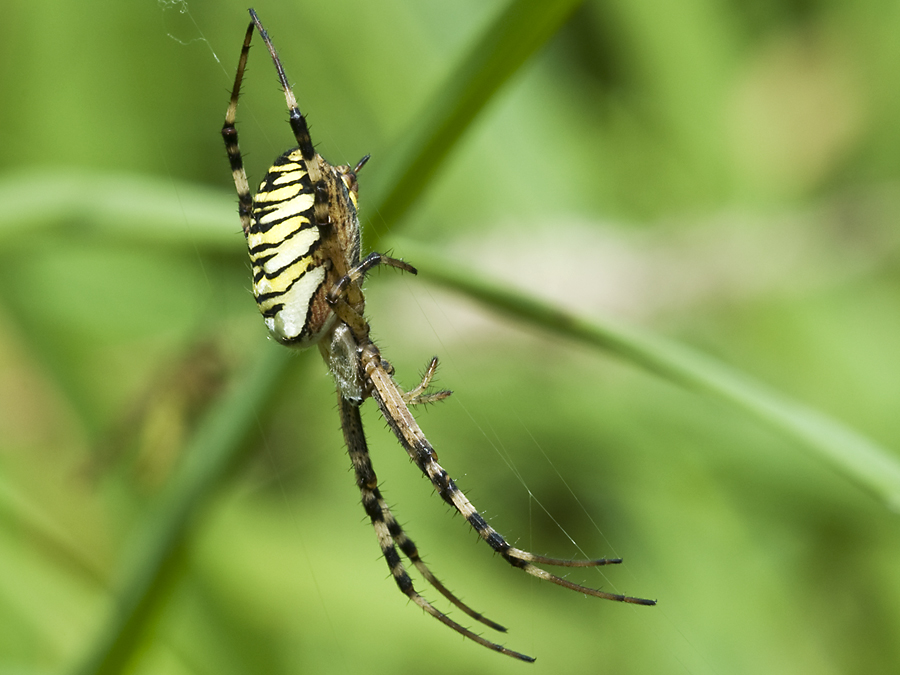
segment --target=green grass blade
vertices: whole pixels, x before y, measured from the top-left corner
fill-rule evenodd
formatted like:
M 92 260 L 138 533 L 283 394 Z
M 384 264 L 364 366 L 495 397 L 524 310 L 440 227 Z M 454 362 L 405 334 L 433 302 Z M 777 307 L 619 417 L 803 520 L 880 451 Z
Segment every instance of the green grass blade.
M 470 271 L 462 272 L 428 248 L 405 239 L 395 245 L 437 283 L 445 284 L 519 318 L 602 348 L 659 375 L 729 403 L 800 442 L 850 480 L 896 509 L 900 503 L 900 465 L 890 452 L 826 416 L 784 396 L 710 358 L 635 329 L 627 329 L 607 320 L 589 320 L 565 313 L 535 299 L 478 277 Z M 139 201 L 125 205 L 109 199 L 110 191 L 96 189 L 114 178 L 89 174 L 79 181 L 67 173 L 54 182 L 49 194 L 54 195 L 50 210 L 29 209 L 31 230 L 70 221 L 72 212 L 81 212 L 90 227 L 99 227 L 118 239 L 165 244 L 190 243 L 219 250 L 234 245 L 235 233 L 218 227 L 225 217 L 232 217 L 231 204 L 222 199 L 210 199 L 207 191 L 180 184 L 178 201 L 172 199 L 170 185 L 143 184 L 137 179 L 115 178 Z M 0 184 L 0 195 L 11 191 L 19 195 L 48 193 L 48 177 L 42 174 L 33 176 L 16 175 Z M 155 204 L 136 226 L 126 217 L 136 204 Z M 186 218 L 190 227 L 166 229 L 171 223 L 169 212 L 178 212 L 183 223 Z M 21 220 L 5 216 L 0 219 L 0 234 L 6 225 L 23 225 Z M 23 237 L 21 229 L 11 227 L 5 236 Z
M 552 37 L 583 0 L 514 0 L 501 12 L 468 52 L 420 117 L 421 123 L 404 137 L 400 145 L 403 149 L 389 159 L 387 168 L 371 181 L 367 188 L 373 196 L 365 212 L 375 214 L 382 224 L 375 233 L 371 227 L 366 233 L 366 246 L 371 250 L 380 250 L 382 239 L 419 199 L 460 139 L 485 106 L 522 65 Z
M 459 291 L 496 310 L 551 331 L 607 351 L 662 377 L 731 405 L 746 414 L 753 416 L 777 431 L 798 441 L 816 457 L 830 465 L 843 476 L 895 510 L 900 510 L 900 461 L 888 450 L 823 414 L 775 391 L 750 377 L 687 347 L 635 328 L 622 326 L 611 320 L 582 317 L 500 284 L 434 252 L 431 248 L 403 239 L 397 246 L 417 267 L 423 277 Z
M 86 657 L 72 672 L 81 675 L 111 675 L 123 672 L 143 638 L 147 627 L 166 595 L 190 532 L 190 525 L 216 487 L 235 464 L 248 436 L 258 424 L 259 411 L 265 410 L 269 399 L 288 370 L 290 351 L 272 344 L 265 348 L 262 356 L 243 381 L 238 381 L 228 394 L 212 408 L 185 451 L 185 461 L 157 501 L 157 507 L 149 511 L 139 529 L 138 542 L 130 551 L 130 558 L 124 565 L 125 590 L 116 598 L 117 606 L 108 623 Z
M 124 242 L 134 238 L 144 244 L 204 246 L 232 250 L 240 240 L 234 197 L 223 199 L 223 190 L 146 176 L 132 176 L 79 169 L 48 168 L 10 172 L 0 176 L 0 202 L 6 205 L 0 216 L 0 245 L 29 244 L 37 232 L 56 229 L 61 225 L 77 227 L 80 232 L 115 238 Z

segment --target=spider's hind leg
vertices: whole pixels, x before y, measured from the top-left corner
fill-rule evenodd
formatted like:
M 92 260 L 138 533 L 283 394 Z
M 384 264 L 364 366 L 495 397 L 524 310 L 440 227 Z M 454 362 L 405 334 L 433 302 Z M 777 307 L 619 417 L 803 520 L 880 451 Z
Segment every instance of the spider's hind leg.
M 379 490 L 365 439 L 358 405 L 339 396 L 342 427 L 361 494 L 363 506 L 373 525 L 383 554 L 391 574 L 401 591 L 411 600 L 429 614 L 460 634 L 488 648 L 524 661 L 532 662 L 533 658 L 483 638 L 450 618 L 438 610 L 416 591 L 397 550 L 398 547 L 429 583 L 454 605 L 474 619 L 496 630 L 505 632 L 505 628 L 485 617 L 461 601 L 436 578 L 422 560 L 414 543 L 405 533 L 394 517 Z
M 447 472 L 437 461 L 437 454 L 406 406 L 403 395 L 390 375 L 380 364 L 376 354 L 368 354 L 365 349 L 361 357 L 367 377 L 373 386 L 371 392 L 388 424 L 410 457 L 431 482 L 443 500 L 456 509 L 487 544 L 511 565 L 535 577 L 587 595 L 609 600 L 642 605 L 655 605 L 656 601 L 607 592 L 577 584 L 547 571 L 538 565 L 547 565 L 567 568 L 576 567 L 593 567 L 622 563 L 621 559 L 568 560 L 540 556 L 513 546 L 485 520 Z

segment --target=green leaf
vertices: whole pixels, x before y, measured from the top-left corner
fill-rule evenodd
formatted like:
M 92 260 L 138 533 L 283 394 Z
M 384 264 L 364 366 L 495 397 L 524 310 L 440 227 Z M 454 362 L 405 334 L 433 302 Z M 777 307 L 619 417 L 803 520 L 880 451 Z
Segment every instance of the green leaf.
M 608 318 L 579 316 L 482 276 L 477 271 L 461 266 L 458 260 L 448 260 L 428 247 L 403 239 L 395 245 L 413 260 L 423 277 L 459 291 L 500 312 L 610 353 L 673 382 L 709 396 L 713 401 L 726 403 L 759 420 L 779 432 L 796 440 L 817 458 L 830 465 L 843 476 L 896 511 L 900 511 L 900 461 L 886 449 L 824 414 L 773 390 L 749 376 L 685 346 L 634 327 L 626 327 Z

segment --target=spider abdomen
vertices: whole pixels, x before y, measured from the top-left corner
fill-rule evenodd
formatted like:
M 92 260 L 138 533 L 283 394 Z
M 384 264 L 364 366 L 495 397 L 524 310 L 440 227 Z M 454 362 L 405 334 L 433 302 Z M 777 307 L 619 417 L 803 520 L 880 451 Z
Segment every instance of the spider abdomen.
M 326 301 L 328 270 L 324 260 L 317 252 L 325 235 L 314 217 L 315 193 L 306 164 L 299 149 L 293 149 L 278 158 L 261 183 L 253 202 L 250 227 L 247 238 L 252 267 L 253 289 L 259 309 L 272 336 L 280 342 L 302 348 L 314 344 L 334 322 L 334 315 Z

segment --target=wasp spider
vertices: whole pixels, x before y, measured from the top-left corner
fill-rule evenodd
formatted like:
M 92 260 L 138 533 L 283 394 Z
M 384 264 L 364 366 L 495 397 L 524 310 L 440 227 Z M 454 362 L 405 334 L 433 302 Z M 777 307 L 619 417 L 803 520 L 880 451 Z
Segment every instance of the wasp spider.
M 423 562 L 416 547 L 394 517 L 379 490 L 364 435 L 359 408 L 366 398 L 374 398 L 383 416 L 414 463 L 428 477 L 441 497 L 459 512 L 489 546 L 512 566 L 536 577 L 590 596 L 650 606 L 654 601 L 613 594 L 575 584 L 537 566 L 588 567 L 619 563 L 621 559 L 567 560 L 543 557 L 512 546 L 486 522 L 437 461 L 437 455 L 410 412 L 410 406 L 443 399 L 451 392 L 426 393 L 437 366 L 437 358 L 432 359 L 420 385 L 405 393 L 393 379 L 393 370 L 370 338 L 361 283 L 367 271 L 380 264 L 415 273 L 415 268 L 404 262 L 374 252 L 360 261 L 360 233 L 357 212 L 357 175 L 369 157 L 354 165 L 333 166 L 315 152 L 307 126 L 271 40 L 252 8 L 252 23 L 248 26 L 222 131 L 239 200 L 239 216 L 249 247 L 256 301 L 271 335 L 280 343 L 299 349 L 317 344 L 336 381 L 342 427 L 365 510 L 372 523 L 389 571 L 402 592 L 431 616 L 470 639 L 493 650 L 528 662 L 534 659 L 483 638 L 442 613 L 417 592 L 397 549 L 440 594 L 471 618 L 501 632 L 506 629 L 470 608 L 449 591 Z M 298 146 L 277 158 L 252 198 L 243 164 L 235 124 L 238 98 L 254 29 L 258 30 L 274 62 L 289 110 L 289 122 Z

